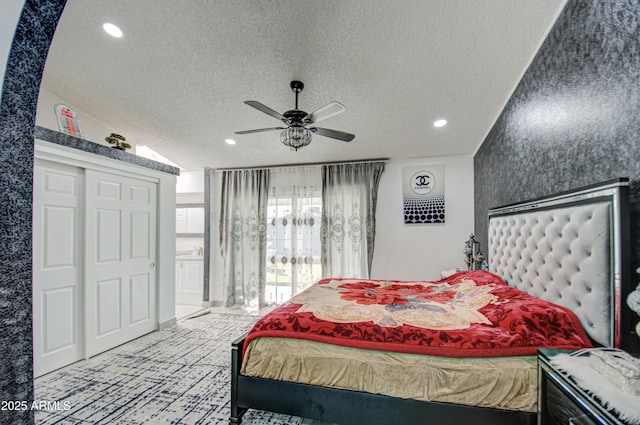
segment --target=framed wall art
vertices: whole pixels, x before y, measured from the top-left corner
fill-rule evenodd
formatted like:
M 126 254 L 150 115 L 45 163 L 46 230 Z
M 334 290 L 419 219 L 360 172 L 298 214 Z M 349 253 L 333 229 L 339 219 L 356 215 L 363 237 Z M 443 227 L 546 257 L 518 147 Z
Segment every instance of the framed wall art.
M 74 136 L 79 137 L 83 137 L 83 135 L 78 122 L 78 118 L 77 114 L 73 109 L 66 105 L 62 104 L 56 104 L 54 107 L 59 126 L 60 132 Z
M 402 170 L 402 186 L 404 221 L 405 224 L 422 224 L 445 223 L 445 215 L 444 178 L 444 165 L 431 165 L 427 166 L 420 166 L 404 167 Z

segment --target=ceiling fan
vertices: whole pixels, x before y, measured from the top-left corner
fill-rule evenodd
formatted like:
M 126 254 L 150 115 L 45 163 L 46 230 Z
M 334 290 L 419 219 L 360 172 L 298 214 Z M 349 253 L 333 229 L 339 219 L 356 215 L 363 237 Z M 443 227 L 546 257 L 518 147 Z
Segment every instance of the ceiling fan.
M 304 87 L 303 83 L 299 81 L 291 81 L 290 85 L 291 89 L 295 94 L 295 108 L 281 114 L 259 102 L 255 101 L 245 101 L 244 103 L 283 122 L 287 127 L 275 127 L 235 132 L 239 135 L 278 130 L 282 131 L 280 137 L 282 143 L 296 150 L 309 144 L 312 138 L 312 133 L 346 142 L 352 141 L 355 137 L 355 135 L 341 131 L 317 127 L 311 125 L 339 114 L 346 111 L 346 107 L 338 102 L 332 102 L 310 113 L 298 109 L 298 96 Z

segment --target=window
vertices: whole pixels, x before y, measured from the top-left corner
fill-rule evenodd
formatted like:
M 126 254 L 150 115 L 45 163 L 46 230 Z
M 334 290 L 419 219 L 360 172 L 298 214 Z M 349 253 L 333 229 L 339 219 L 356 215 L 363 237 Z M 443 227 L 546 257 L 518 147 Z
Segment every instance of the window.
M 293 167 L 272 172 L 266 222 L 267 230 L 265 302 L 268 306 L 280 305 L 321 278 L 320 254 L 321 250 L 320 232 L 322 209 L 321 186 L 321 175 L 318 167 Z

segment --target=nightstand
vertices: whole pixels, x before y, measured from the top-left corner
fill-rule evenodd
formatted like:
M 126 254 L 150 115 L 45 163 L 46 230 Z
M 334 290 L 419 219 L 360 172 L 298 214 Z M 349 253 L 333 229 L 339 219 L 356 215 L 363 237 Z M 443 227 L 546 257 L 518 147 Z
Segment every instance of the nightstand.
M 556 370 L 550 363 L 551 357 L 564 351 L 557 350 L 540 349 L 538 354 L 539 384 L 538 396 L 539 410 L 539 425 L 574 424 L 586 425 L 599 424 L 614 424 L 631 425 L 619 419 L 614 411 L 608 410 L 601 405 L 598 400 L 590 395 L 576 384 L 571 378 Z

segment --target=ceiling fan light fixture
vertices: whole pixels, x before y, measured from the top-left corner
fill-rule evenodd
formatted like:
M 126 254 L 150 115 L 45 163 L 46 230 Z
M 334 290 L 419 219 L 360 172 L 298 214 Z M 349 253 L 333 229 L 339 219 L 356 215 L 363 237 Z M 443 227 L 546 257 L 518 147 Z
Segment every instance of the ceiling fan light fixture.
M 341 131 L 317 127 L 306 127 L 346 111 L 345 106 L 338 102 L 334 101 L 316 110 L 310 114 L 298 108 L 298 96 L 305 85 L 299 81 L 291 81 L 290 86 L 295 95 L 295 108 L 287 111 L 282 114 L 259 102 L 251 100 L 243 102 L 246 104 L 282 122 L 287 127 L 278 127 L 264 128 L 235 132 L 235 134 L 247 134 L 260 133 L 270 131 L 281 131 L 280 138 L 281 142 L 285 145 L 296 150 L 308 145 L 312 139 L 312 132 L 321 136 L 345 142 L 351 142 L 355 137 L 355 135 Z
M 312 139 L 311 131 L 303 127 L 299 126 L 292 126 L 285 129 L 281 132 L 280 139 L 283 144 L 292 148 L 296 150 L 296 151 L 302 147 L 309 145 Z

